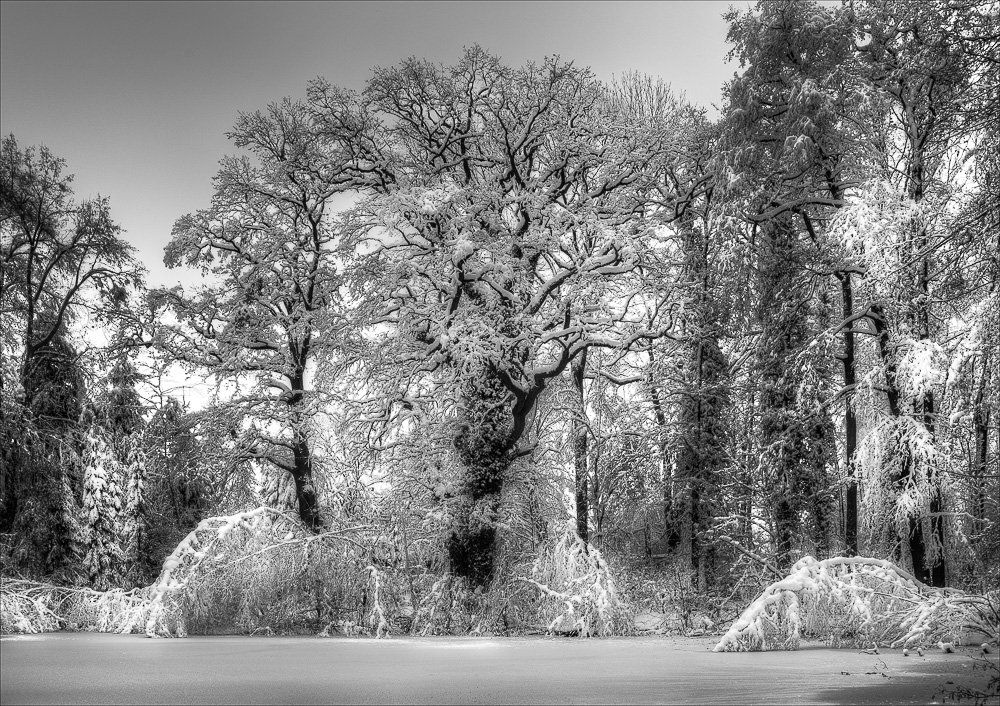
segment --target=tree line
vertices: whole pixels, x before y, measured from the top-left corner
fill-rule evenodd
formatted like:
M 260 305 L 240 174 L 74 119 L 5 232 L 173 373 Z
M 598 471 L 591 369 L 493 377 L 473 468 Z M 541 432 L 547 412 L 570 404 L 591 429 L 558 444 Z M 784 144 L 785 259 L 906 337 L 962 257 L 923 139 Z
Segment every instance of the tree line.
M 752 10 L 726 14 L 737 73 L 725 86 L 718 119 L 652 77 L 630 73 L 609 84 L 559 56 L 515 68 L 476 45 L 449 67 L 414 58 L 374 71 L 359 93 L 315 79 L 302 100 L 285 99 L 239 118 L 228 137 L 240 154 L 223 158 L 207 208 L 177 219 L 164 261 L 200 272 L 200 285 L 146 289 L 139 264 L 103 198 L 76 203 L 63 159 L 4 138 L 0 179 L 2 366 L 0 370 L 0 525 L 4 571 L 105 588 L 149 583 L 173 546 L 205 516 L 264 504 L 296 513 L 304 531 L 314 533 L 362 519 L 384 527 L 385 551 L 486 588 L 502 581 L 567 519 L 583 542 L 632 561 L 671 561 L 702 594 L 723 590 L 744 559 L 780 575 L 801 556 L 868 555 L 892 560 L 932 586 L 996 587 L 1000 544 L 997 364 L 1000 339 L 999 28 L 995 7 L 975 0 L 850 2 L 840 7 L 766 0 Z M 161 385 L 172 369 L 205 379 L 206 400 L 193 409 Z

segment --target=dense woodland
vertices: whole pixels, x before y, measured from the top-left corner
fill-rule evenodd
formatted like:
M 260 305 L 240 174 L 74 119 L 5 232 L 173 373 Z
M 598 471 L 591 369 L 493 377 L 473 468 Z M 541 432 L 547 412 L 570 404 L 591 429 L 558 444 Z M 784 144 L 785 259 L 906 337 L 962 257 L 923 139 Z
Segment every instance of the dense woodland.
M 177 219 L 164 260 L 200 284 L 150 289 L 106 199 L 76 202 L 64 160 L 5 136 L 0 171 L 0 555 L 7 580 L 132 596 L 181 584 L 189 629 L 517 631 L 539 623 L 592 633 L 580 620 L 589 609 L 605 633 L 625 625 L 626 606 L 680 615 L 687 630 L 699 614 L 718 621 L 804 558 L 867 557 L 889 561 L 924 584 L 986 595 L 1000 587 L 1000 24 L 995 4 L 966 0 L 884 0 L 833 7 L 775 0 L 726 16 L 737 73 L 725 86 L 717 120 L 654 77 L 630 73 L 607 85 L 564 56 L 516 67 L 475 45 L 448 67 L 413 58 L 374 70 L 360 93 L 313 79 L 303 100 L 285 99 L 237 119 L 206 208 Z M 201 391 L 181 396 L 167 382 L 180 376 Z M 579 609 L 564 623 L 557 622 L 567 600 Z

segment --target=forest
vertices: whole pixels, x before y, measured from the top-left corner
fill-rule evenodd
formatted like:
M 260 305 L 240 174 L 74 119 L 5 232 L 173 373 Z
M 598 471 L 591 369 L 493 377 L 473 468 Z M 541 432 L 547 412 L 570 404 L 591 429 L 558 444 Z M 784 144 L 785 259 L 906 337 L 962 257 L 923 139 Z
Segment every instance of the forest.
M 313 79 L 303 99 L 283 98 L 238 116 L 205 208 L 177 218 L 163 260 L 194 284 L 151 288 L 107 198 L 76 201 L 67 163 L 46 149 L 3 137 L 0 187 L 0 631 L 93 630 L 172 636 L 201 633 L 284 634 L 724 634 L 717 650 L 792 647 L 807 633 L 838 643 L 921 645 L 972 631 L 997 641 L 1000 611 L 1000 17 L 995 4 L 976 0 L 858 0 L 840 5 L 764 0 L 753 9 L 726 14 L 731 55 L 739 64 L 714 118 L 656 77 L 632 72 L 607 83 L 563 56 L 512 67 L 483 47 L 471 46 L 450 66 L 413 57 L 372 71 L 360 92 Z M 180 376 L 197 390 L 180 397 L 168 382 Z

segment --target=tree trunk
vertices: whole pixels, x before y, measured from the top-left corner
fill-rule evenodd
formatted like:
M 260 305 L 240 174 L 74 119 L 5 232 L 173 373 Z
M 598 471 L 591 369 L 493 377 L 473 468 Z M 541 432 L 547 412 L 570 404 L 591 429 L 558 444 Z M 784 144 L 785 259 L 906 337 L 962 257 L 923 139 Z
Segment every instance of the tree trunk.
M 295 485 L 296 495 L 300 519 L 313 531 L 319 531 L 322 526 L 322 521 L 319 511 L 319 505 L 313 478 L 313 471 L 311 454 L 307 438 L 304 433 L 297 431 L 293 447 L 294 460 L 292 474 Z
M 300 517 L 307 527 L 314 532 L 318 532 L 323 526 L 318 499 L 314 483 L 311 450 L 305 428 L 305 416 L 302 407 L 304 403 L 304 362 L 294 375 L 290 376 L 292 392 L 288 399 L 293 439 L 292 444 L 293 460 L 291 474 L 295 485 L 297 504 Z
M 584 395 L 584 380 L 586 369 L 587 356 L 585 350 L 573 361 L 571 369 L 575 395 L 578 406 L 572 418 L 572 431 L 575 478 L 575 498 L 577 533 L 581 540 L 586 544 L 589 540 L 588 519 L 589 515 L 588 496 L 588 427 L 586 423 L 586 411 Z
M 758 347 L 758 361 L 761 384 L 761 432 L 762 462 L 770 474 L 772 514 L 776 560 L 782 570 L 790 565 L 794 541 L 799 534 L 801 509 L 804 500 L 798 487 L 802 472 L 800 465 L 803 453 L 801 415 L 796 406 L 797 368 L 789 364 L 807 341 L 806 326 L 798 306 L 797 280 L 801 266 L 795 230 L 787 219 L 767 222 L 761 230 L 765 239 L 759 269 L 761 296 L 759 314 L 762 330 Z
M 928 567 L 926 556 L 922 568 L 917 570 L 917 575 L 923 574 L 925 583 L 937 587 L 946 587 L 946 564 L 944 556 L 944 500 L 939 486 L 934 488 L 929 505 L 929 522 L 931 533 L 939 549 L 937 560 Z M 923 403 L 924 423 L 933 438 L 935 430 L 934 423 L 934 400 L 931 392 L 928 392 Z
M 486 365 L 481 374 L 470 376 L 463 380 L 461 418 L 453 441 L 463 473 L 461 497 L 447 545 L 452 571 L 476 586 L 486 586 L 493 574 L 495 553 L 496 525 L 499 518 L 500 500 L 506 474 L 513 461 L 514 429 L 511 394 L 505 388 L 495 367 Z M 524 427 L 523 421 L 517 426 Z
M 976 394 L 973 407 L 974 456 L 972 465 L 973 489 L 973 514 L 976 521 L 981 522 L 986 519 L 987 499 L 986 485 L 987 467 L 987 458 L 989 446 L 990 408 L 983 402 L 990 375 L 989 358 L 989 350 L 984 350 L 982 357 L 983 372 Z
M 843 331 L 843 345 L 844 387 L 847 392 L 844 399 L 845 413 L 845 432 L 846 490 L 844 521 L 844 534 L 847 556 L 855 556 L 858 552 L 858 487 L 856 479 L 855 454 L 857 447 L 857 422 L 852 402 L 856 381 L 856 364 L 853 322 Z M 845 321 L 850 321 L 853 314 L 853 291 L 850 272 L 836 273 L 841 284 L 842 302 L 842 312 Z
M 914 253 L 921 253 L 916 277 L 917 285 L 916 309 L 914 316 L 920 341 L 925 341 L 931 338 L 930 308 L 931 304 L 930 280 L 931 256 L 928 246 L 927 224 L 915 216 L 912 222 Z M 925 191 L 924 187 L 927 177 L 925 166 L 925 153 L 928 130 L 933 129 L 933 117 L 929 122 L 922 124 L 911 110 L 904 114 L 910 122 L 907 131 L 907 137 L 911 147 L 911 154 L 907 184 L 907 195 L 916 204 L 921 204 Z M 945 587 L 946 571 L 944 552 L 944 522 L 941 514 L 944 509 L 940 486 L 936 486 L 929 505 L 931 535 L 938 546 L 937 557 L 933 564 L 928 567 L 926 553 L 921 557 L 922 561 L 918 564 L 914 554 L 914 573 L 932 586 Z M 923 399 L 922 420 L 933 441 L 935 404 L 933 390 L 928 390 Z M 911 527 L 911 534 L 919 534 L 923 543 L 918 549 L 926 552 L 927 548 L 922 527 L 918 532 Z M 901 104 L 905 105 L 907 101 L 901 85 L 897 97 Z
M 662 509 L 662 514 L 664 522 L 664 535 L 667 539 L 667 547 L 671 550 L 675 549 L 679 541 L 679 536 L 674 525 L 673 500 L 674 490 L 670 460 L 668 456 L 667 431 L 667 425 L 666 418 L 659 392 L 650 375 L 648 382 L 649 392 L 655 420 L 659 431 L 659 437 L 657 445 L 661 470 L 662 496 L 663 500 Z M 650 367 L 655 368 L 655 357 L 652 348 L 648 352 L 650 359 Z

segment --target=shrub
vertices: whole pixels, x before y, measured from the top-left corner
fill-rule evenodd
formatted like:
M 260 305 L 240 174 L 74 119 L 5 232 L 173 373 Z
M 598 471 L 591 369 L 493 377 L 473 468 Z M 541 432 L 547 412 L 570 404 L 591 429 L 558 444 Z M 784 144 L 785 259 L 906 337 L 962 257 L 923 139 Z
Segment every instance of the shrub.
M 562 535 L 553 545 L 542 547 L 531 571 L 531 578 L 522 577 L 521 580 L 535 586 L 540 592 L 539 615 L 546 624 L 549 633 L 574 634 L 587 637 L 629 634 L 634 630 L 632 608 L 622 599 L 610 569 L 599 551 L 578 537 L 570 522 Z
M 977 596 L 953 589 L 941 589 L 928 587 L 888 561 L 861 557 L 840 557 L 819 561 L 807 556 L 796 563 L 787 577 L 768 586 L 735 623 L 715 647 L 714 651 L 744 651 L 797 648 L 803 633 L 819 637 L 834 645 L 849 644 L 863 647 L 872 645 L 905 646 L 922 645 L 942 640 L 955 641 L 970 629 L 995 637 L 1000 626 L 1000 592 Z

